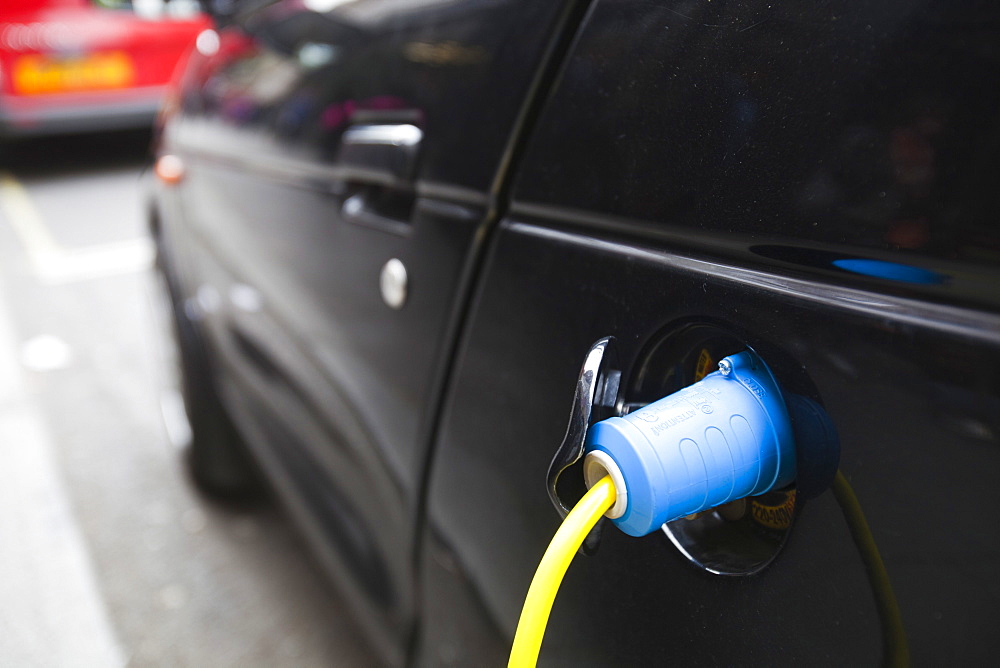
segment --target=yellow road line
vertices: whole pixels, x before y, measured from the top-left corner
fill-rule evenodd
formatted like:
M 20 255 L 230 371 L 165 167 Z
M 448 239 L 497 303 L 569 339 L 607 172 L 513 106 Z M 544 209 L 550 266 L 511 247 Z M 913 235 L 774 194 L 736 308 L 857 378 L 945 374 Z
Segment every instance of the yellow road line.
M 54 285 L 141 271 L 149 268 L 153 260 L 153 247 L 148 239 L 142 238 L 75 249 L 63 248 L 58 244 L 24 186 L 10 172 L 0 172 L 0 207 L 25 249 L 34 272 L 42 283 Z
M 59 247 L 23 185 L 11 173 L 0 173 L 0 206 L 28 253 L 33 263 L 43 258 L 47 258 L 59 252 Z

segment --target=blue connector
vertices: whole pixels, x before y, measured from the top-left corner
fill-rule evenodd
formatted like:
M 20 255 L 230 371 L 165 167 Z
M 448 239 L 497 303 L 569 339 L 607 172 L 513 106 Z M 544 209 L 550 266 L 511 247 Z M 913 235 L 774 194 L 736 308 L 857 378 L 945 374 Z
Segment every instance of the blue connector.
M 635 536 L 647 535 L 669 521 L 749 496 L 758 495 L 791 483 L 796 473 L 794 440 L 789 415 L 780 388 L 767 366 L 754 352 L 746 351 L 721 359 L 718 370 L 694 384 L 623 417 L 614 417 L 592 425 L 587 435 L 584 473 L 589 487 L 606 474 L 612 476 L 619 498 L 607 515 L 625 533 Z

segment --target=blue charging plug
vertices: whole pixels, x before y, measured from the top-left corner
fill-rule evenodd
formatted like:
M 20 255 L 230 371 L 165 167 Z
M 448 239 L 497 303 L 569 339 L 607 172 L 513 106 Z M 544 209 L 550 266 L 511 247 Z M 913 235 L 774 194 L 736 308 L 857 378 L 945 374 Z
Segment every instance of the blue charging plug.
M 795 447 L 788 411 L 776 380 L 764 362 L 750 350 L 720 360 L 719 369 L 694 384 L 623 417 L 614 417 L 594 424 L 587 433 L 584 473 L 589 487 L 605 475 L 611 475 L 618 493 L 617 502 L 607 515 L 625 534 L 645 536 L 674 519 L 787 485 L 795 478 Z

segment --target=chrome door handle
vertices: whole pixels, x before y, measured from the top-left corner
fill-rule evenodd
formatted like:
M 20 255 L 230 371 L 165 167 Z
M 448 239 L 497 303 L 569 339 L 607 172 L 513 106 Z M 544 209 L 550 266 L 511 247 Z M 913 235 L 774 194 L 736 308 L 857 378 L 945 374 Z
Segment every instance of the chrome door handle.
M 412 123 L 396 124 L 375 124 L 355 125 L 346 130 L 342 138 L 336 162 L 348 181 L 369 183 L 387 186 L 397 186 L 410 183 L 414 177 L 417 158 L 423 135 L 423 131 Z

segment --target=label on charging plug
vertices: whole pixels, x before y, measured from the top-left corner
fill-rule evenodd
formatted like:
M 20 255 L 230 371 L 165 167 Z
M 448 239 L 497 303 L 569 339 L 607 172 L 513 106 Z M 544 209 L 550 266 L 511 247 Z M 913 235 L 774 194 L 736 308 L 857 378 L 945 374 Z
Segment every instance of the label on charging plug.
M 671 429 L 695 417 L 700 413 L 706 415 L 714 412 L 712 394 L 692 386 L 679 391 L 671 396 L 671 400 L 664 400 L 647 406 L 631 415 L 642 422 L 634 424 L 645 426 L 653 437 L 658 436 Z
M 756 381 L 752 378 L 744 376 L 739 378 L 740 382 L 742 382 L 744 386 L 760 399 L 764 399 L 767 395 L 766 390 Z

